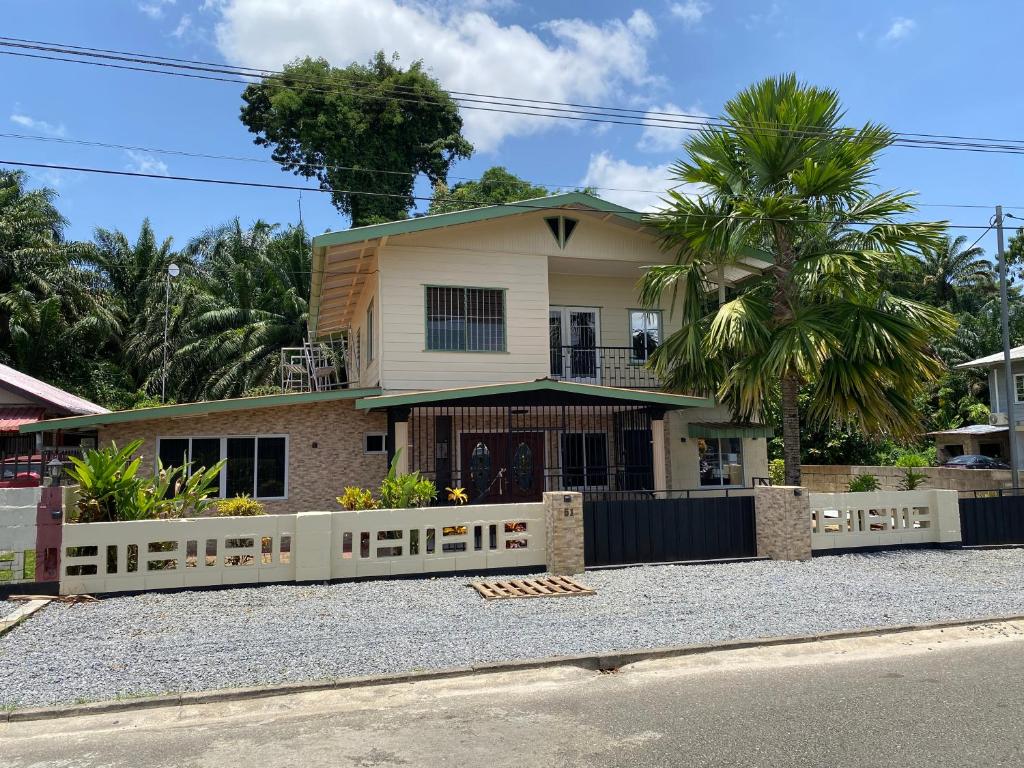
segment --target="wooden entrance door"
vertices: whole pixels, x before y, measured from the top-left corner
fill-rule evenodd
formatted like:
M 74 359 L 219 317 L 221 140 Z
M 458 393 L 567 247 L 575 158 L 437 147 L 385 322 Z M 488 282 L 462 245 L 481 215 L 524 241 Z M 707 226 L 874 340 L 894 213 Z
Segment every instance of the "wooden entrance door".
M 461 478 L 470 500 L 474 503 L 503 503 L 539 501 L 542 497 L 544 478 L 544 457 L 543 434 L 538 432 L 463 433 L 460 440 L 461 456 Z

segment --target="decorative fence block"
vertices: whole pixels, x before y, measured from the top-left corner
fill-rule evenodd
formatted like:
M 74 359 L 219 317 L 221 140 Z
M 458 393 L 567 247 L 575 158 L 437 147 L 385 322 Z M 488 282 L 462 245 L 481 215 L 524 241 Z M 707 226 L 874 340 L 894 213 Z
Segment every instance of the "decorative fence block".
M 932 489 L 911 491 L 889 491 L 854 493 L 809 493 L 812 549 L 820 550 L 916 544 L 958 542 L 961 538 L 957 491 Z
M 319 512 L 232 518 L 209 518 L 64 525 L 60 593 L 114 592 L 268 582 L 319 581 L 342 578 L 494 569 L 545 565 L 544 505 L 538 503 L 416 509 Z

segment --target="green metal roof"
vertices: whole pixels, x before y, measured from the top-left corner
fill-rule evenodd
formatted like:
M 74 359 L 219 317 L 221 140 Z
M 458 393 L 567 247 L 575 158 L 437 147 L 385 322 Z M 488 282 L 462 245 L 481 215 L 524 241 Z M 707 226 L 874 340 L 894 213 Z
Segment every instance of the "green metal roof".
M 339 400 L 353 400 L 381 393 L 379 387 L 358 389 L 340 389 L 318 392 L 296 393 L 187 403 L 47 420 L 21 426 L 20 431 L 26 433 L 65 429 L 100 426 L 110 424 L 164 419 L 224 412 L 294 405 Z
M 767 439 L 773 437 L 774 433 L 770 426 L 761 424 L 730 422 L 694 422 L 688 424 L 688 437 L 693 438 L 750 438 L 763 437 Z
M 465 387 L 459 388 L 363 397 L 356 402 L 356 409 L 370 409 L 387 407 L 424 405 L 461 400 L 493 397 L 503 395 L 543 392 L 567 394 L 590 398 L 659 405 L 669 408 L 700 407 L 711 407 L 715 405 L 713 399 L 646 390 L 628 389 L 547 379 L 540 379 L 531 381 Z
M 431 215 L 325 233 L 313 238 L 314 249 L 357 242 L 408 233 L 487 220 L 552 208 L 562 208 L 573 205 L 581 205 L 598 211 L 614 213 L 638 223 L 642 220 L 643 214 L 583 192 L 571 192 L 520 201 L 514 203 L 486 206 L 448 213 Z

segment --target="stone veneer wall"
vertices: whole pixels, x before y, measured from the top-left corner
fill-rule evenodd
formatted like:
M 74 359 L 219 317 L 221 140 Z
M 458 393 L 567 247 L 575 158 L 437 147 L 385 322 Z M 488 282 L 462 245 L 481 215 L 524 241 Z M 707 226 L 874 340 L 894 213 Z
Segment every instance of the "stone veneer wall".
M 547 553 L 547 570 L 554 575 L 572 575 L 582 573 L 585 567 L 583 494 L 578 492 L 559 491 L 543 493 L 546 525 L 545 530 Z
M 870 474 L 876 476 L 880 483 L 880 491 L 899 491 L 904 472 L 903 468 L 887 466 L 813 465 L 801 465 L 801 485 L 811 492 L 847 492 L 849 480 L 860 474 Z M 969 470 L 938 467 L 914 468 L 928 476 L 923 487 L 930 489 L 963 491 L 1004 489 L 1011 487 L 1011 474 L 1009 470 Z
M 288 434 L 288 499 L 263 502 L 268 513 L 286 513 L 318 510 L 333 511 L 338 509 L 336 499 L 347 485 L 376 487 L 387 473 L 387 454 L 364 454 L 363 433 L 388 431 L 386 414 L 355 410 L 352 401 L 343 400 L 236 411 L 178 418 L 113 424 L 99 428 L 99 442 L 104 445 L 113 440 L 122 446 L 133 440 L 142 439 L 143 470 L 151 474 L 156 468 L 156 441 L 158 437 L 219 436 L 266 434 Z
M 757 555 L 779 560 L 810 560 L 812 551 L 809 496 L 805 488 L 782 486 L 762 487 L 754 489 L 755 504 Z

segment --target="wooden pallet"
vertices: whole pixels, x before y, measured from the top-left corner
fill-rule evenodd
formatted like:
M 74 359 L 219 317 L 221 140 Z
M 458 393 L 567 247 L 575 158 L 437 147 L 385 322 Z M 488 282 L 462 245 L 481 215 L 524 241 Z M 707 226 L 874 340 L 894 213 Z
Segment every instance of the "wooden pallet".
M 582 585 L 573 579 L 561 575 L 534 579 L 522 579 L 488 582 L 472 582 L 471 586 L 483 597 L 488 600 L 540 597 L 555 597 L 585 595 L 594 595 L 595 591 Z

